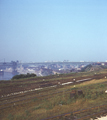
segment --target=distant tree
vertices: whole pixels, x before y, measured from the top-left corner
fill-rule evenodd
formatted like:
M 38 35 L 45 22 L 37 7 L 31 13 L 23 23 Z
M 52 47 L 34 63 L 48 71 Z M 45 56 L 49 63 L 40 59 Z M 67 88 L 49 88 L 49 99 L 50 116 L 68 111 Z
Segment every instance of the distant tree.
M 12 79 L 18 79 L 25 78 L 36 77 L 36 74 L 32 73 L 31 74 L 29 73 L 25 74 L 22 74 L 13 76 Z
M 86 72 L 84 71 L 88 68 L 91 68 L 93 66 L 90 64 L 81 69 L 81 72 Z

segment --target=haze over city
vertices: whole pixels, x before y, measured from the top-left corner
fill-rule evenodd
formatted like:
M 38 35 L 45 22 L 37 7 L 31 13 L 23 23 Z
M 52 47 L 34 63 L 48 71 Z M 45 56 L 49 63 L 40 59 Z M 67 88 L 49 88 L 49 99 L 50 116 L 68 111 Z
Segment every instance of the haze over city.
M 0 0 L 0 120 L 68 120 L 91 119 L 102 120 L 107 119 L 107 0 Z
M 30 62 L 57 61 L 61 61 L 65 60 L 74 61 L 107 61 L 106 53 L 107 54 L 107 12 L 106 14 L 107 8 L 107 1 L 105 0 L 67 0 L 38 0 L 0 0 L 0 63 L 5 59 L 6 61 L 17 60 L 25 62 Z

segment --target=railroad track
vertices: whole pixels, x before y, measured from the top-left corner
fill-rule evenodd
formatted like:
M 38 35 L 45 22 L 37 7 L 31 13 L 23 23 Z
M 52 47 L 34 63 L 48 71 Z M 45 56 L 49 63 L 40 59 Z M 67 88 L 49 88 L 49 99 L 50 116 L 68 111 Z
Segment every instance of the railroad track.
M 9 86 L 5 88 L 3 86 L 3 88 L 1 87 L 0 97 L 6 97 L 8 94 L 8 96 L 17 94 L 20 94 L 20 92 L 29 92 L 32 88 L 32 90 L 36 90 L 42 88 L 56 86 L 58 86 L 60 82 L 60 85 L 64 85 L 67 84 L 65 85 L 69 84 L 73 84 L 74 82 L 74 78 L 75 80 L 76 85 L 78 81 L 79 82 L 84 82 L 84 80 L 88 78 L 84 77 L 82 77 L 78 78 L 78 77 L 69 79 L 67 78 L 68 79 L 64 79 L 63 80 L 64 76 L 60 79 L 62 80 L 57 80 L 53 81 L 55 80 L 51 81 L 46 81 L 50 78 L 44 78 L 46 77 L 42 78 L 38 78 L 39 80 L 36 80 L 37 78 L 33 79 L 30 80 L 33 81 L 31 80 L 36 81 L 38 81 L 37 83 L 28 83 L 30 84 L 26 83 L 26 84 L 28 87 L 19 87 L 24 85 L 23 84 L 21 85 L 22 84 L 18 85 L 14 86 L 14 84 L 12 87 L 12 84 L 9 88 Z M 94 76 L 90 76 L 91 79 L 98 79 L 105 78 L 107 75 L 107 74 L 95 74 Z M 10 83 L 19 83 L 19 81 L 12 81 L 8 82 L 5 82 L 9 84 Z M 15 94 L 13 94 L 13 91 L 16 91 Z M 20 81 L 23 82 L 27 82 L 25 81 Z M 40 79 L 41 80 L 43 81 L 41 81 L 39 82 Z M 52 78 L 55 79 L 55 77 Z M 28 89 L 29 88 L 29 91 Z
M 27 95 L 29 95 L 32 94 L 33 91 L 35 95 L 35 91 L 34 91 L 33 90 L 27 93 L 26 95 L 24 91 L 22 92 L 24 94 L 20 96 L 18 95 L 18 96 L 16 95 L 15 96 L 10 95 L 10 96 L 5 97 L 4 99 L 2 98 L 2 99 L 0 99 L 1 102 L 5 100 L 5 101 L 10 99 L 13 99 L 13 98 L 23 97 Z M 38 98 L 40 98 L 40 97 L 44 97 L 49 95 L 52 95 L 57 93 L 62 93 L 62 92 L 65 92 L 66 90 L 65 91 L 58 91 L 58 92 L 55 92 L 50 94 L 46 94 L 46 95 L 37 95 L 37 96 L 34 96 Z M 91 78 L 87 78 L 87 79 L 79 80 L 75 82 L 75 85 L 76 83 L 81 83 L 82 82 L 88 81 L 91 80 Z M 74 82 L 67 82 L 67 83 L 63 83 L 61 84 L 62 87 L 64 85 L 74 84 Z M 8 104 L 10 102 L 2 103 L 0 104 L 1 106 L 2 104 Z M 26 99 L 22 99 L 22 101 Z M 21 100 L 16 101 L 18 102 L 18 101 L 21 101 Z M 70 91 L 70 90 L 67 90 L 67 91 Z M 27 98 L 26 100 L 30 98 Z M 52 87 L 51 85 L 50 87 Z M 32 97 L 31 98 L 32 99 Z M 17 102 L 15 101 L 15 102 Z M 46 87 L 47 88 L 47 87 Z M 20 93 L 20 92 L 19 92 Z M 13 94 L 14 95 L 14 94 Z M 6 96 L 6 95 L 5 95 Z M 34 98 L 34 97 L 33 97 Z
M 102 115 L 107 115 L 107 104 L 102 104 L 104 105 L 101 105 L 89 108 L 76 111 L 65 113 L 59 115 L 48 117 L 40 120 L 55 120 L 53 119 L 57 120 L 62 119 L 64 120 L 64 118 L 67 119 L 67 118 L 71 120 L 82 120 L 91 118 L 100 117 Z M 97 111 L 98 109 L 99 111 L 100 112 Z M 95 113 L 92 113 L 93 112 Z
M 52 98 L 53 96 L 51 95 L 58 94 L 60 95 L 58 96 L 62 95 L 63 92 L 68 93 L 72 92 L 71 91 L 71 89 L 67 89 L 69 90 L 62 91 L 54 92 L 50 94 L 40 95 L 39 94 L 35 96 L 28 98 L 18 100 L 10 102 L 5 102 L 0 104 L 0 108 L 1 107 L 0 110 L 7 108 L 10 108 L 14 106 L 20 105 L 23 104 L 21 105 L 28 103 L 33 102 L 29 100 L 36 98 L 39 99 L 37 100 Z M 59 119 L 64 117 L 68 118 L 72 117 L 72 115 L 78 116 L 79 114 L 87 112 L 87 109 L 86 109 L 78 111 L 77 111 L 66 113 L 56 116 L 54 116 L 46 118 L 46 120 L 51 119 Z M 90 118 L 92 116 L 96 116 L 101 115 L 107 113 L 107 112 L 106 108 L 105 110 L 103 110 L 104 108 L 104 105 L 103 105 L 99 106 L 93 108 L 93 109 L 101 108 L 101 106 L 103 107 L 103 109 L 101 109 L 102 111 L 100 112 L 95 112 L 94 114 L 88 115 L 84 115 L 80 117 L 75 118 L 75 120 L 84 120 L 86 118 Z M 69 84 L 64 84 L 66 85 L 70 85 L 76 83 L 74 84 L 79 84 L 79 83 L 92 80 L 92 78 L 88 78 L 86 79 L 78 80 Z M 29 92 L 25 94 L 22 95 L 22 97 L 29 95 L 33 93 L 34 93 L 35 95 L 36 91 L 33 91 Z M 19 96 L 15 95 L 17 96 L 10 96 L 9 99 L 12 100 L 10 99 L 21 97 Z M 2 102 L 4 100 L 9 100 L 8 99 L 9 98 L 7 97 L 6 97 L 4 98 L 3 97 L 0 101 Z M 63 87 L 65 85 L 59 85 Z M 107 105 L 105 103 L 105 105 L 107 109 Z M 88 109 L 89 110 L 91 109 L 92 111 L 92 108 L 89 108 Z M 19 102 L 24 101 L 21 103 Z M 3 105 L 5 106 L 2 107 L 2 105 Z M 62 82 L 61 84 L 63 84 Z M 44 118 L 43 120 L 45 120 Z M 7 99 L 6 99 L 5 98 L 7 98 Z
M 24 94 L 21 96 L 16 96 L 18 95 L 14 96 L 5 97 L 7 98 L 3 99 L 3 98 L 0 100 L 1 102 L 5 100 L 6 101 L 8 102 L 1 103 L 0 106 L 1 108 L 0 109 L 4 109 L 8 107 L 11 107 L 9 106 L 11 105 L 7 106 L 9 104 L 13 104 L 14 102 L 14 106 L 18 105 L 20 105 L 16 103 L 22 101 L 24 101 L 23 105 L 24 104 L 28 102 L 24 102 L 26 101 L 37 98 L 38 100 L 52 98 L 53 96 L 51 95 L 58 94 L 62 94 L 64 92 L 68 93 L 67 94 L 71 92 L 71 89 L 63 91 L 54 92 L 50 94 L 40 95 L 39 94 L 35 96 L 27 98 L 24 98 L 17 100 L 9 102 L 8 103 L 9 98 L 10 100 L 14 98 L 15 100 L 15 98 L 24 97 L 28 95 L 31 95 L 33 91 L 31 92 L 27 92 L 29 93 Z M 64 85 L 66 85 L 75 84 L 73 83 L 77 84 L 83 82 L 92 80 L 92 78 L 88 78 L 86 79 L 78 80 L 74 82 L 67 84 Z M 6 105 L 6 107 L 2 107 L 2 105 Z M 35 90 L 34 93 L 32 94 L 35 94 Z M 61 85 L 62 87 L 64 86 L 62 85 Z M 63 84 L 65 83 L 61 83 Z
M 60 83 L 47 85 L 41 85 L 44 87 L 40 88 L 41 87 L 37 88 L 36 88 L 28 90 L 16 92 L 7 94 L 8 95 L 1 95 L 1 98 L 6 97 L 13 96 L 14 95 L 18 95 L 24 93 L 35 91 L 40 90 L 46 88 L 54 87 L 66 85 L 72 84 L 76 84 L 87 81 L 92 80 L 92 78 L 86 78 L 88 79 L 84 79 L 70 82 Z
M 2 107 L 4 105 L 12 104 L 13 107 L 13 103 L 15 107 L 16 105 L 20 105 L 20 104 L 17 104 L 17 102 L 24 101 L 23 104 L 29 103 L 28 102 L 26 102 L 27 100 L 31 100 L 36 98 L 37 100 L 43 100 L 43 99 L 53 98 L 53 96 L 51 96 L 55 94 L 55 95 L 58 94 L 58 96 L 61 96 L 64 91 L 67 94 L 71 93 L 72 90 L 70 89 L 69 90 L 59 91 L 58 92 L 55 92 L 50 94 L 46 94 L 46 95 L 39 95 L 37 96 L 37 95 L 36 96 L 30 97 L 29 98 L 23 98 L 24 99 L 16 100 L 16 101 L 12 101 L 12 102 L 5 102 L 0 104 L 0 106 L 1 108 L 0 109 L 4 109 L 11 106 L 10 105 L 5 107 Z M 32 101 L 29 101 L 29 102 L 32 102 Z M 21 104 L 22 104 L 22 103 Z

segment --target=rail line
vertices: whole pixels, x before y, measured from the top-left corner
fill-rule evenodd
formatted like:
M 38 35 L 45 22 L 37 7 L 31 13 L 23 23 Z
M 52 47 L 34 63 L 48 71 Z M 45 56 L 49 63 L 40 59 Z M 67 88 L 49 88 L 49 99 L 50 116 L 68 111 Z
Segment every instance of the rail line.
M 13 103 L 12 107 L 14 105 L 14 106 L 22 104 L 24 104 L 32 102 L 33 101 L 26 102 L 24 101 L 33 99 L 37 98 L 35 99 L 40 100 L 51 98 L 53 98 L 53 96 L 45 95 L 41 96 L 35 97 L 37 96 L 28 98 L 18 100 L 16 101 L 8 102 L 0 104 L 0 106 L 8 104 L 12 104 Z M 60 91 L 62 92 L 58 92 L 59 96 L 61 96 L 64 91 Z M 17 102 L 21 102 L 19 101 L 23 101 L 25 102 L 24 103 L 17 104 Z M 8 106 L 4 107 L 0 108 L 0 109 L 4 109 L 8 107 L 10 107 L 12 106 Z M 71 91 L 67 92 L 66 93 L 66 94 L 71 93 Z M 55 94 L 54 92 L 53 94 Z M 51 93 L 50 95 L 52 95 Z M 46 98 L 46 96 L 47 96 L 47 97 Z M 44 97 L 45 97 L 45 98 L 44 99 Z
M 5 102 L 5 103 L 2 103 L 0 104 L 1 107 L 2 105 L 11 104 L 14 103 L 15 105 L 19 105 L 19 104 L 16 104 L 17 102 L 20 102 L 20 101 L 26 101 L 26 100 L 35 99 L 36 98 L 38 99 L 41 100 L 41 99 L 48 99 L 48 98 L 52 98 L 53 96 L 49 96 L 49 95 L 53 95 L 53 94 L 60 94 L 64 92 L 66 92 L 66 93 L 70 93 L 72 89 L 64 90 L 62 91 L 55 92 L 50 94 L 45 94 L 45 95 L 37 95 L 29 98 L 20 99 L 20 100 L 12 101 L 12 102 Z M 85 82 L 86 81 L 92 80 L 92 78 L 87 78 L 87 79 L 77 80 L 77 81 L 75 81 L 75 83 L 79 84 L 78 83 Z M 3 108 L 0 108 L 1 109 L 7 108 L 9 106 L 3 107 Z M 17 96 L 15 97 L 16 98 L 16 97 L 20 97 L 20 96 Z M 69 84 L 73 84 L 74 82 Z M 68 84 L 65 84 L 65 85 L 68 85 Z M 23 96 L 26 96 L 26 95 L 23 95 Z M 23 103 L 23 104 L 26 103 L 26 102 Z M 31 94 L 33 93 L 31 92 Z M 45 98 L 43 98 L 44 96 Z M 3 99 L 1 101 L 3 101 Z M 5 99 L 6 101 L 7 99 Z M 12 96 L 9 96 L 12 97 Z M 8 98 L 11 99 L 11 98 Z M 62 85 L 63 86 L 63 85 Z M 66 91 L 67 91 L 67 92 Z M 28 94 L 28 93 L 27 93 Z M 35 93 L 34 93 L 35 94 Z M 13 98 L 12 98 L 13 99 Z M 10 107 L 10 106 L 9 107 Z
M 92 80 L 92 78 L 86 78 L 88 79 L 84 79 L 71 82 L 62 83 L 60 84 L 61 83 L 54 85 L 50 86 L 41 88 L 37 88 L 28 90 L 22 91 L 17 92 L 8 94 L 6 95 L 2 95 L 1 98 L 6 97 L 13 96 L 14 95 L 18 95 L 22 93 L 25 93 L 35 91 L 41 90 L 47 88 L 56 87 L 60 85 L 60 86 L 72 84 L 76 83 L 74 84 L 87 81 Z
M 42 88 L 51 86 L 58 85 L 58 82 L 61 82 L 62 86 L 63 84 L 68 82 L 69 85 L 69 82 L 74 82 L 73 79 L 77 80 L 82 79 L 87 79 L 85 78 L 90 77 L 92 79 L 100 79 L 105 77 L 105 79 L 107 75 L 106 73 L 102 74 L 96 74 L 92 76 L 86 76 L 88 77 L 84 76 L 85 77 L 79 76 L 81 77 L 77 76 L 79 77 L 75 76 L 75 79 L 74 77 L 74 76 L 70 75 L 68 76 L 72 76 L 72 78 L 66 79 L 64 78 L 67 76 L 61 76 L 60 74 L 60 80 L 58 79 L 59 80 L 54 80 L 56 77 L 58 77 L 58 76 L 44 77 L 40 78 L 31 78 L 31 80 L 32 82 L 32 80 L 35 81 L 34 83 L 26 83 L 26 85 L 27 85 L 29 89 L 29 90 L 27 89 L 27 88 L 20 84 L 20 85 L 19 87 L 19 85 L 19 84 L 15 86 L 13 85 L 12 87 L 12 83 L 17 84 L 17 83 L 21 82 L 23 82 L 30 81 L 30 79 L 29 79 L 25 81 L 26 80 L 21 81 L 23 80 L 19 81 L 21 80 L 17 81 L 7 81 L 5 82 L 1 81 L 0 83 L 4 83 L 3 84 L 7 83 L 7 84 L 11 83 L 10 87 L 9 85 L 7 90 L 7 87 L 6 90 L 3 86 L 3 90 L 1 85 L 1 88 L 0 97 L 6 97 L 8 94 L 8 96 L 11 95 L 12 95 L 12 96 L 16 94 L 20 94 L 20 92 L 24 91 L 25 92 L 29 92 L 29 91 L 30 90 L 33 89 L 33 90 L 38 88 Z M 50 79 L 52 79 L 52 77 L 53 77 L 53 79 L 52 81 L 47 80 Z M 15 93 L 15 94 L 13 94 L 13 90 Z M 37 81 L 39 82 L 35 83 Z M 21 86 L 20 88 L 21 85 L 22 86 L 22 88 Z
M 82 109 L 83 110 L 73 111 L 73 112 L 64 113 L 59 115 L 53 116 L 52 117 L 48 117 L 44 119 L 41 119 L 41 120 L 52 120 L 52 119 L 59 119 L 60 117 L 64 117 L 65 116 L 65 117 L 68 117 L 71 116 L 71 113 L 72 115 L 75 115 L 80 113 L 87 112 L 88 110 L 92 110 L 106 106 L 107 107 L 107 104 L 103 104 L 103 105 L 95 106 L 95 107 L 91 107 L 92 108 Z M 98 113 L 90 114 L 90 115 L 87 115 L 79 118 L 75 118 L 75 120 L 83 120 L 87 118 L 90 118 L 92 116 L 98 117 L 98 115 L 102 115 L 103 113 L 106 113 L 107 114 L 107 108 L 106 108 L 106 110 L 104 110 L 100 112 L 97 112 Z M 97 115 L 97 116 L 96 116 Z
M 32 99 L 35 98 L 35 97 L 40 98 L 40 97 L 44 97 L 49 95 L 52 95 L 57 93 L 61 93 L 66 91 L 71 91 L 71 89 L 68 90 L 58 91 L 58 92 L 55 92 L 50 94 L 42 95 L 41 96 L 39 95 L 39 96 L 35 96 L 35 97 L 27 98 L 27 99 L 21 99 L 21 100 L 13 101 L 13 102 L 6 102 L 6 103 L 1 103 L 0 106 L 4 104 L 13 103 L 13 102 L 23 101 L 24 100 Z M 88 80 L 91 80 L 91 78 L 88 78 L 88 79 L 78 80 L 78 81 L 76 81 L 78 83 L 78 82 L 83 82 Z M 14 97 L 14 98 L 16 98 L 21 96 L 16 96 L 16 97 Z M 68 83 L 66 84 L 65 85 L 68 85 Z M 0 101 L 3 101 L 3 99 L 1 100 Z M 4 100 L 7 100 L 7 99 L 4 99 Z M 69 84 L 71 84 L 70 82 Z M 24 94 L 23 96 L 25 96 Z M 10 100 L 11 98 L 9 98 Z M 63 83 L 64 86 L 64 83 Z M 25 93 L 25 92 L 22 92 Z M 12 98 L 13 99 L 13 97 Z M 52 86 L 51 86 L 52 87 Z M 47 87 L 46 87 L 47 88 Z M 40 89 L 39 89 L 40 90 Z M 11 96 L 10 96 L 11 97 Z

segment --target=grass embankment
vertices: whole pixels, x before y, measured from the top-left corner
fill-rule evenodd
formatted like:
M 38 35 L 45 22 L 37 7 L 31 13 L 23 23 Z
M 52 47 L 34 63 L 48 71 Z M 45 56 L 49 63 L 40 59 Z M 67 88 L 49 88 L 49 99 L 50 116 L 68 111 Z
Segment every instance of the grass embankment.
M 105 91 L 107 87 L 107 79 L 103 78 L 103 79 L 96 80 L 96 79 L 79 84 L 76 85 L 74 89 L 74 85 L 69 85 L 60 87 L 52 88 L 46 88 L 39 91 L 31 92 L 33 94 L 22 94 L 22 96 L 19 95 L 19 96 L 13 99 L 11 99 L 13 96 L 7 98 L 8 103 L 9 102 L 13 101 L 17 101 L 18 99 L 27 98 L 32 98 L 30 99 L 25 100 L 2 105 L 0 107 L 0 119 L 3 120 L 38 120 L 53 116 L 69 112 L 77 111 L 78 110 L 85 109 L 96 106 L 106 104 L 107 100 L 107 96 L 105 93 Z M 91 72 L 91 73 L 85 75 L 85 72 L 84 74 L 82 73 L 76 74 L 72 76 L 68 75 L 64 75 L 56 77 L 57 80 L 62 79 L 62 76 L 66 79 L 66 77 L 73 78 L 79 76 L 84 77 L 82 76 L 87 76 L 95 74 Z M 74 96 L 70 97 L 70 93 L 73 91 L 76 91 L 76 93 Z M 83 94 L 81 95 L 77 94 L 78 90 L 82 90 Z M 74 116 L 78 118 L 81 117 L 83 114 Z M 91 109 L 90 114 L 93 114 L 93 112 Z M 90 113 L 88 112 L 84 113 L 87 115 Z M 5 104 L 6 99 L 3 101 Z M 6 106 L 8 107 L 3 109 L 1 108 L 6 107 Z M 65 119 L 63 116 L 61 119 Z M 102 73 L 106 73 L 104 72 L 102 71 Z M 52 80 L 54 79 L 56 78 L 52 78 Z M 10 99 L 8 101 L 8 98 L 10 98 Z M 3 100 L 4 98 L 0 99 Z M 59 92 L 59 93 L 56 92 L 60 91 Z M 100 110 L 101 109 L 97 110 L 100 111 Z

